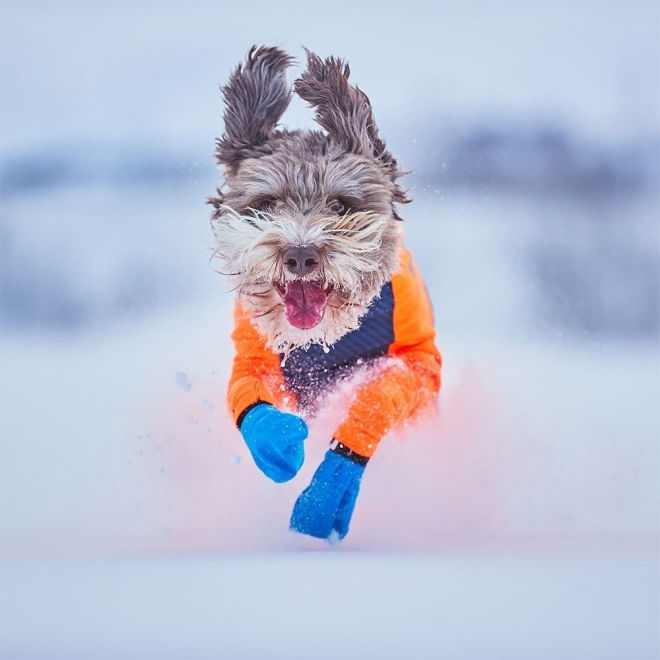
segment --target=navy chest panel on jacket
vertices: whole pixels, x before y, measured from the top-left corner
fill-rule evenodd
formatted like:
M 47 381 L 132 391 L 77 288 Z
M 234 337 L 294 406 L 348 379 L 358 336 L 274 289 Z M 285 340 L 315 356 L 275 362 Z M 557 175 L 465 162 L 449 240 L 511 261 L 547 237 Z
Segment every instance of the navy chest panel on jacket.
M 393 318 L 394 302 L 391 282 L 382 287 L 379 294 L 371 303 L 365 315 L 361 318 L 359 327 L 343 337 L 325 352 L 320 345 L 314 344 L 305 350 L 297 349 L 291 352 L 282 369 L 287 387 L 296 393 L 300 407 L 309 407 L 321 392 L 325 390 L 359 361 L 385 355 L 394 338 Z

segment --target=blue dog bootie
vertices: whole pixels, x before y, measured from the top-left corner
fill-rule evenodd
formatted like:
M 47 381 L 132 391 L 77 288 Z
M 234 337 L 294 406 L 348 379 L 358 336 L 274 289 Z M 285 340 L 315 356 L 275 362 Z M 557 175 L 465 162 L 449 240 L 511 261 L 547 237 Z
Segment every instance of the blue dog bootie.
M 295 531 L 318 538 L 333 540 L 342 539 L 346 536 L 354 509 L 367 459 L 360 457 L 360 463 L 338 452 L 336 448 L 326 452 L 324 459 L 317 469 L 309 485 L 296 500 L 290 522 L 290 528 Z

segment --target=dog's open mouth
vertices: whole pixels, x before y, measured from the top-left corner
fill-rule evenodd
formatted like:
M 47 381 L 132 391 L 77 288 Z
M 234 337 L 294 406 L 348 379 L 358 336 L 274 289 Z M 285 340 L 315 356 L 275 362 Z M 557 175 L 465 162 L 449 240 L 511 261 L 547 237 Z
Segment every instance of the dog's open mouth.
M 275 282 L 275 287 L 282 298 L 284 304 L 286 319 L 295 327 L 302 329 L 309 329 L 314 327 L 323 320 L 328 298 L 333 288 L 320 282 L 296 280 L 288 282 L 284 285 Z

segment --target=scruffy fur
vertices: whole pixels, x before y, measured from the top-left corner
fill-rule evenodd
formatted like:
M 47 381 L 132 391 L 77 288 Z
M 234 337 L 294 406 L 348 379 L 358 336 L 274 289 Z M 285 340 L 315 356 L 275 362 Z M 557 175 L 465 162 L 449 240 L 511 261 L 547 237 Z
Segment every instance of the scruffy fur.
M 277 47 L 252 47 L 244 64 L 238 65 L 223 90 L 225 131 L 217 143 L 217 159 L 224 167 L 224 184 L 209 201 L 214 207 L 212 225 L 216 241 L 215 254 L 224 260 L 224 269 L 236 284 L 239 297 L 253 308 L 255 319 L 272 348 L 282 353 L 317 342 L 328 347 L 357 326 L 371 301 L 397 269 L 397 256 L 400 244 L 399 217 L 394 205 L 410 201 L 396 181 L 403 173 L 379 136 L 367 95 L 349 83 L 349 66 L 333 56 L 323 60 L 307 50 L 307 70 L 294 82 L 293 90 L 316 110 L 315 118 L 324 131 L 278 130 L 277 125 L 293 94 L 284 74 L 293 59 Z M 278 287 L 295 278 L 318 281 L 330 292 L 324 318 L 311 329 L 296 328 L 287 321 Z M 320 266 L 315 272 L 301 277 L 286 270 L 283 255 L 290 246 L 312 246 L 320 252 Z

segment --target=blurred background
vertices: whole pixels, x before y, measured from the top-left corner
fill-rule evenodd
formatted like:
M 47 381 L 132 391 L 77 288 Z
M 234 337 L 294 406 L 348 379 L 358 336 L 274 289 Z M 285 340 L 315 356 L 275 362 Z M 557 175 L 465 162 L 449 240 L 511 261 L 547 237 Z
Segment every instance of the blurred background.
M 575 657 L 660 658 L 657 624 L 660 467 L 660 7 L 657 2 L 338 2 L 331 3 L 3 1 L 0 7 L 0 306 L 1 394 L 0 505 L 4 622 L 0 630 L 2 657 L 146 657 L 211 657 L 354 657 L 461 657 Z M 385 440 L 369 468 L 349 538 L 325 560 L 325 546 L 294 538 L 286 530 L 290 508 L 320 459 L 333 427 L 332 408 L 313 425 L 305 470 L 291 483 L 278 487 L 261 479 L 225 414 L 224 392 L 231 362 L 231 293 L 210 262 L 212 240 L 205 201 L 222 179 L 211 155 L 223 125 L 219 88 L 253 43 L 284 46 L 303 63 L 304 47 L 350 60 L 353 79 L 371 98 L 381 134 L 410 174 L 405 181 L 415 202 L 402 209 L 407 239 L 432 295 L 445 366 L 439 418 Z M 220 594 L 234 602 L 242 587 L 217 575 L 254 575 L 251 558 L 298 583 L 302 561 L 316 581 L 338 569 L 360 581 L 369 570 L 406 576 L 403 566 L 423 566 L 419 582 L 436 584 L 435 594 L 409 598 L 414 611 L 446 612 L 438 594 L 462 592 L 456 575 L 476 575 L 493 627 L 476 639 L 456 623 L 437 640 L 438 620 L 406 626 L 368 646 L 297 647 L 272 628 L 281 645 L 268 648 L 242 636 L 243 624 L 216 627 L 200 613 Z M 173 595 L 182 589 L 195 602 L 186 628 L 166 625 Z M 267 585 L 307 621 L 300 594 L 270 576 Z M 282 123 L 292 127 L 313 127 L 311 112 L 295 98 Z M 579 614 L 574 608 L 590 610 L 581 627 L 557 641 L 551 628 Z M 533 631 L 516 642 L 497 636 L 515 623 Z M 135 627 L 133 613 L 143 606 L 153 613 L 151 628 Z M 373 580 L 380 606 L 405 596 L 409 585 L 384 595 Z M 112 628 L 107 609 L 112 606 L 134 638 Z M 561 562 L 536 571 L 528 563 L 540 553 Z M 201 557 L 210 564 L 193 577 L 185 571 Z M 528 579 L 537 589 L 510 596 Z M 241 607 L 250 612 L 258 599 L 244 596 Z M 210 596 L 201 585 L 218 586 Z

